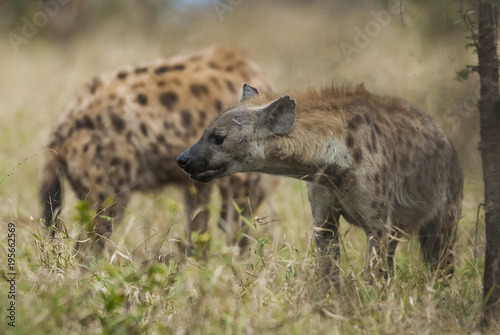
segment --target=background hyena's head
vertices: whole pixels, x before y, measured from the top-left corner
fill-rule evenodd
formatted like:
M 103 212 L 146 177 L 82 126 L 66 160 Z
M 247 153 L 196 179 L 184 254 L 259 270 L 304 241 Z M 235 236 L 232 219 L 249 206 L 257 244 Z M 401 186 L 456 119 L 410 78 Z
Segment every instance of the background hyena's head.
M 177 159 L 179 165 L 192 179 L 203 182 L 207 182 L 213 179 L 240 172 L 258 171 L 264 168 L 266 164 L 264 150 L 265 142 L 270 136 L 283 135 L 290 131 L 295 121 L 295 101 L 287 95 L 274 100 L 263 106 L 250 104 L 258 93 L 256 89 L 244 83 L 240 93 L 240 104 L 224 112 L 213 121 L 196 144 L 181 154 Z

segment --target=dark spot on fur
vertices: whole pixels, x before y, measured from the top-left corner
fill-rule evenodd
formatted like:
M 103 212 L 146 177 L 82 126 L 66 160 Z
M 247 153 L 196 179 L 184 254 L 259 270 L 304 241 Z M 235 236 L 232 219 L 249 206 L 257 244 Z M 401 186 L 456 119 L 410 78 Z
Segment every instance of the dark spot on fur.
M 182 125 L 186 128 L 188 128 L 191 124 L 192 117 L 191 113 L 187 110 L 183 110 L 181 111 Z
M 355 131 L 359 125 L 363 122 L 361 115 L 357 114 L 348 122 L 347 127 L 347 128 L 353 131 Z
M 95 154 L 95 156 L 99 157 L 99 155 L 100 157 L 103 149 L 102 145 L 98 144 L 96 147 Z
M 202 95 L 207 95 L 209 92 L 208 87 L 204 85 L 200 85 L 194 84 L 190 86 L 190 89 L 193 95 L 200 99 Z
M 219 69 L 219 67 L 216 63 L 212 62 L 209 62 L 208 65 L 209 67 L 215 69 Z
M 232 93 L 236 93 L 236 90 L 232 82 L 228 80 L 226 80 L 226 85 L 230 91 Z
M 140 125 L 140 129 L 142 133 L 144 136 L 148 136 L 148 131 L 147 127 L 145 123 L 141 123 Z
M 138 94 L 137 97 L 137 102 L 141 105 L 147 105 L 148 100 L 146 95 L 144 94 Z
M 170 124 L 166 121 L 164 121 L 163 125 L 165 129 L 169 129 L 170 128 Z
M 91 129 L 91 130 L 95 128 L 94 123 L 91 118 L 87 115 L 85 115 L 80 122 L 79 126 L 76 126 L 76 128 L 80 128 Z M 77 122 L 78 124 L 78 121 Z
M 100 184 L 104 181 L 103 180 L 102 176 L 97 176 L 95 180 L 96 184 Z
M 409 159 L 407 155 L 405 154 L 404 153 L 401 157 L 400 164 L 402 169 L 404 170 L 408 167 L 409 163 Z
M 222 104 L 220 100 L 216 100 L 215 103 L 215 107 L 218 113 L 222 112 Z
M 372 147 L 370 143 L 366 142 L 366 147 L 369 152 L 373 152 Z
M 371 145 L 374 153 L 378 152 L 377 142 L 376 140 L 376 136 L 374 132 L 372 130 L 371 133 L 371 137 L 372 141 Z
M 124 164 L 124 169 L 126 174 L 129 175 L 130 171 L 130 163 L 129 161 L 125 161 Z
M 126 139 L 127 143 L 131 143 L 132 135 L 133 135 L 132 131 L 128 131 L 126 135 Z
M 161 87 L 165 86 L 165 82 L 161 80 L 162 81 L 158 81 L 157 84 L 160 88 Z
M 369 116 L 365 114 L 364 116 L 365 120 L 366 123 L 369 124 L 371 123 L 371 120 Z
M 89 144 L 88 143 L 84 145 L 83 149 L 83 153 L 86 153 L 87 152 L 89 148 Z
M 140 68 L 136 68 L 135 71 L 136 74 L 143 73 L 148 71 L 148 68 L 146 67 L 142 67 Z
M 150 147 L 152 152 L 155 154 L 158 154 L 159 153 L 159 149 L 157 144 L 155 143 L 151 143 Z
M 380 189 L 377 185 L 375 188 L 375 196 L 379 196 L 380 192 Z
M 113 113 L 112 110 L 113 110 L 111 106 L 110 108 L 109 106 L 108 111 L 113 128 L 117 133 L 121 133 L 124 129 L 126 125 L 124 120 L 119 116 Z
M 230 72 L 234 70 L 234 66 L 228 66 L 224 69 L 229 72 Z
M 442 140 L 440 139 L 436 141 L 436 145 L 439 150 L 443 150 L 445 145 L 445 142 Z
M 94 77 L 90 85 L 89 84 L 89 89 L 91 94 L 94 94 L 101 83 L 101 81 L 96 77 Z
M 206 112 L 204 111 L 200 111 L 199 114 L 199 116 L 201 120 L 205 120 L 206 118 Z
M 175 92 L 169 91 L 171 92 L 165 92 L 161 94 L 159 99 L 161 104 L 165 106 L 169 111 L 172 111 L 174 107 L 174 106 L 178 101 L 178 96 Z
M 377 134 L 380 135 L 381 135 L 381 131 L 377 123 L 374 123 L 374 128 Z
M 216 79 L 218 78 L 212 77 L 210 79 L 219 90 L 220 88 L 220 84 L 218 80 Z
M 120 164 L 121 160 L 119 159 L 121 158 L 116 157 L 112 158 L 112 159 L 110 163 L 112 166 Z
M 165 65 L 161 66 L 160 66 L 155 69 L 155 74 L 159 75 L 168 71 L 169 70 L 169 66 Z
M 129 73 L 122 71 L 124 72 L 120 72 L 117 74 L 117 78 L 121 80 L 123 80 L 127 78 L 128 74 Z
M 376 202 L 375 200 L 371 202 L 370 206 L 372 209 L 376 209 L 378 206 L 377 200 Z
M 106 195 L 104 193 L 100 193 L 98 196 L 98 199 L 102 202 L 104 202 L 105 198 L 106 200 Z
M 177 128 L 174 132 L 175 136 L 177 137 L 181 137 L 182 135 L 182 134 Z
M 185 65 L 181 64 L 176 64 L 178 65 L 173 66 L 171 70 L 174 71 L 178 71 L 183 70 L 185 69 Z
M 358 149 L 355 149 L 353 153 L 353 157 L 356 163 L 360 163 L 363 157 L 362 152 L 360 148 L 356 148 Z
M 374 175 L 374 179 L 375 183 L 379 184 L 378 183 L 380 182 L 380 178 L 378 173 L 375 173 Z
M 164 135 L 161 134 L 157 136 L 157 138 L 158 142 L 162 143 L 166 143 Z

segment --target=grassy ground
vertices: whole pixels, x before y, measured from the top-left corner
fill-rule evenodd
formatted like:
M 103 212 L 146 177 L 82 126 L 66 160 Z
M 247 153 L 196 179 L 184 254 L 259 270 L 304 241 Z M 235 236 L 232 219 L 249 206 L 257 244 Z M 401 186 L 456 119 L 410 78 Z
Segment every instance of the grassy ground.
M 474 55 L 463 48 L 465 37 L 458 27 L 438 25 L 434 32 L 427 29 L 433 22 L 454 14 L 453 8 L 426 8 L 408 4 L 403 29 L 397 15 L 348 60 L 339 49 L 341 41 L 355 46 L 355 27 L 363 28 L 375 18 L 369 13 L 385 9 L 383 5 L 366 2 L 355 8 L 319 2 L 314 6 L 266 6 L 244 2 L 219 20 L 212 7 L 195 12 L 184 12 L 181 20 L 151 29 L 138 20 L 133 27 L 121 18 L 109 19 L 94 29 L 88 29 L 64 44 L 50 42 L 41 35 L 14 52 L 6 39 L 0 40 L 2 59 L 0 63 L 0 254 L 2 274 L 7 277 L 7 222 L 13 222 L 16 227 L 16 333 L 21 334 L 156 334 L 272 333 L 291 334 L 317 333 L 348 334 L 468 334 L 477 331 L 481 313 L 484 224 L 480 217 L 476 261 L 474 257 L 477 207 L 482 200 L 480 168 L 477 151 L 477 113 L 471 109 L 477 89 L 477 77 L 462 83 L 454 81 L 455 71 L 475 62 Z M 294 180 L 285 180 L 273 198 L 278 216 L 275 222 L 267 216 L 268 208 L 264 207 L 251 227 L 252 239 L 250 252 L 240 257 L 234 255 L 215 225 L 220 203 L 215 193 L 212 206 L 210 233 L 196 238 L 200 257 L 187 258 L 182 255 L 185 224 L 180 191 L 169 187 L 156 194 L 135 195 L 113 239 L 117 252 L 84 268 L 73 256 L 72 245 L 85 218 L 67 184 L 63 218 L 69 233 L 51 241 L 42 238 L 37 196 L 44 143 L 63 106 L 80 86 L 94 75 L 121 65 L 198 49 L 212 43 L 235 43 L 251 52 L 280 90 L 290 93 L 332 82 L 353 84 L 363 81 L 370 91 L 405 98 L 433 117 L 447 132 L 458 149 L 466 174 L 466 191 L 456 250 L 457 266 L 456 275 L 448 288 L 436 283 L 418 257 L 418 243 L 413 239 L 400 245 L 396 256 L 397 272 L 389 285 L 364 283 L 365 236 L 362 231 L 342 223 L 342 289 L 338 293 L 326 294 L 316 273 L 310 211 L 304 184 Z M 8 287 L 3 281 L 0 290 L 0 333 L 15 332 L 7 325 Z

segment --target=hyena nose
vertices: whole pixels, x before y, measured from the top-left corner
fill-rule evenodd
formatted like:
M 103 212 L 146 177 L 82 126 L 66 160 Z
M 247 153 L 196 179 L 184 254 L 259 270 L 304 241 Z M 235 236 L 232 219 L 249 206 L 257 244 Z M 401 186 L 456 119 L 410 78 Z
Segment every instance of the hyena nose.
M 183 153 L 179 155 L 176 160 L 178 164 L 181 168 L 185 168 L 189 162 L 189 157 Z

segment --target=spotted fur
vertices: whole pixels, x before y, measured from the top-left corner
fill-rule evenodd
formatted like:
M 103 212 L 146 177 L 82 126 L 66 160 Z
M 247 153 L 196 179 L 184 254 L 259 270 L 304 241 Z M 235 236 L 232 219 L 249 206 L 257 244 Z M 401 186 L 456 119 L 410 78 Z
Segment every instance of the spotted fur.
M 120 219 L 131 194 L 136 191 L 149 191 L 171 183 L 185 188 L 189 233 L 193 231 L 203 233 L 207 230 L 208 212 L 197 210 L 207 206 L 210 191 L 209 186 L 199 183 L 193 183 L 176 166 L 175 157 L 194 143 L 208 124 L 219 112 L 237 102 L 239 93 L 234 90 L 245 80 L 249 80 L 258 87 L 268 90 L 269 86 L 257 65 L 242 53 L 227 47 L 213 47 L 192 55 L 172 57 L 127 67 L 95 77 L 69 104 L 51 133 L 40 194 L 44 210 L 43 216 L 48 227 L 55 221 L 62 199 L 62 178 L 66 177 L 79 198 L 88 200 L 102 215 L 95 217 L 95 231 L 99 237 L 98 244 L 101 248 L 112 231 L 112 224 L 104 216 Z M 253 196 L 252 209 L 256 208 L 275 186 L 275 180 L 265 176 L 250 176 L 240 175 L 231 178 L 229 182 L 219 183 L 224 203 L 222 219 L 228 219 L 220 225 L 230 228 L 231 234 L 227 239 L 234 240 L 239 232 L 236 215 L 226 215 L 233 210 L 232 199 L 236 199 L 238 204 L 249 214 L 246 196 Z M 113 200 L 106 205 L 108 199 Z

